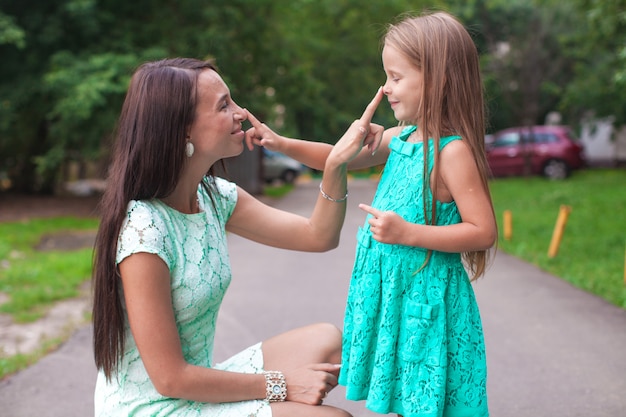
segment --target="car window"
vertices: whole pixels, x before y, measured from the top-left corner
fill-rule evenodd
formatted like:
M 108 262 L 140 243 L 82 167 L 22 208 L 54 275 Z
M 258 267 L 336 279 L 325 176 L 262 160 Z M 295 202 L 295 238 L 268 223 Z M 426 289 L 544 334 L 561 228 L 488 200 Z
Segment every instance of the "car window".
M 534 135 L 534 139 L 535 143 L 553 143 L 558 142 L 558 139 L 555 134 L 551 133 L 537 133 L 535 134 Z
M 519 144 L 520 138 L 519 133 L 515 132 L 506 133 L 495 138 L 495 139 L 492 143 L 491 147 L 500 147 L 513 146 Z

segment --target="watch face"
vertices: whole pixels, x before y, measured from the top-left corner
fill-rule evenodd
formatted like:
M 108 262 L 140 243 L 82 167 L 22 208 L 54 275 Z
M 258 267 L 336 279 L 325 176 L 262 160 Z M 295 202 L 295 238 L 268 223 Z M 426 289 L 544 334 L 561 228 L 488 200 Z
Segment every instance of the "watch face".
M 282 390 L 280 385 L 276 384 L 277 385 L 273 385 L 272 390 L 274 394 L 281 394 Z

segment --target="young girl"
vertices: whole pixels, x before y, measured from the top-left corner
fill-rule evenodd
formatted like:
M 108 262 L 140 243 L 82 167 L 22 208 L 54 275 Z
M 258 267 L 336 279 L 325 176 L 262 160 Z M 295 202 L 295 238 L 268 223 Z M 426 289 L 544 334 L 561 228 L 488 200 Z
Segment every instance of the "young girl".
M 484 121 L 483 96 L 477 51 L 469 34 L 455 18 L 446 13 L 439 12 L 406 19 L 389 27 L 384 39 L 382 59 L 387 80 L 383 88 L 400 126 L 386 130 L 377 151 L 364 150 L 349 164 L 349 168 L 363 168 L 386 163 L 372 206 L 359 205 L 368 215 L 357 236 L 358 243 L 345 316 L 342 363 L 339 382 L 347 387 L 347 398 L 366 401 L 367 408 L 379 413 L 397 413 L 405 417 L 444 416 L 488 416 L 485 349 L 479 311 L 464 264 L 474 280 L 485 272 L 487 251 L 496 240 L 496 224 L 487 181 L 488 170 L 484 153 Z M 331 146 L 276 136 L 259 141 L 254 139 L 251 130 L 247 145 L 255 143 L 287 154 L 314 168 L 322 169 Z

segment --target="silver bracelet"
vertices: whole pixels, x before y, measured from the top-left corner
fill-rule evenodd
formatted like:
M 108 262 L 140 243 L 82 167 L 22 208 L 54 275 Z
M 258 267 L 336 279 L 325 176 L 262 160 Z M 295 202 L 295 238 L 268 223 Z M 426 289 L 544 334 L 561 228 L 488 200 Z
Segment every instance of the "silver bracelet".
M 286 383 L 285 378 L 282 372 L 278 371 L 265 371 L 263 373 L 265 377 L 266 383 L 266 400 L 269 402 L 282 402 L 286 400 L 287 394 L 287 387 Z
M 339 203 L 346 201 L 348 197 L 348 191 L 343 198 L 337 199 L 332 198 L 332 197 L 325 193 L 323 189 L 322 188 L 322 184 L 320 181 L 320 184 L 319 189 L 322 196 L 323 197 L 328 200 L 332 202 Z

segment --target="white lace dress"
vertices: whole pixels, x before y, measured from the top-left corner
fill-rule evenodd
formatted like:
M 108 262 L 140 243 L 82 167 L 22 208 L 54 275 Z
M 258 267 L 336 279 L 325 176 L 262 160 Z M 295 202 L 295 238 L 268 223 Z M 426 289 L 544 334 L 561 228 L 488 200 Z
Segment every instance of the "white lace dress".
M 246 373 L 263 373 L 263 360 L 260 343 L 249 348 L 220 364 L 214 365 L 212 361 L 216 320 L 222 300 L 231 280 L 231 270 L 228 252 L 225 226 L 237 202 L 236 185 L 216 177 L 215 210 L 208 195 L 201 186 L 198 191 L 201 213 L 188 215 L 180 213 L 158 200 L 130 202 L 118 241 L 117 264 L 133 253 L 144 252 L 156 254 L 165 262 L 171 272 L 171 289 L 174 312 L 184 356 L 187 362 L 195 365 Z M 95 416 L 162 416 L 271 417 L 271 408 L 265 400 L 213 404 L 163 397 L 155 389 L 146 371 L 129 327 L 126 316 L 125 332 L 126 342 L 118 373 L 107 383 L 103 373 L 99 371 L 95 392 Z

